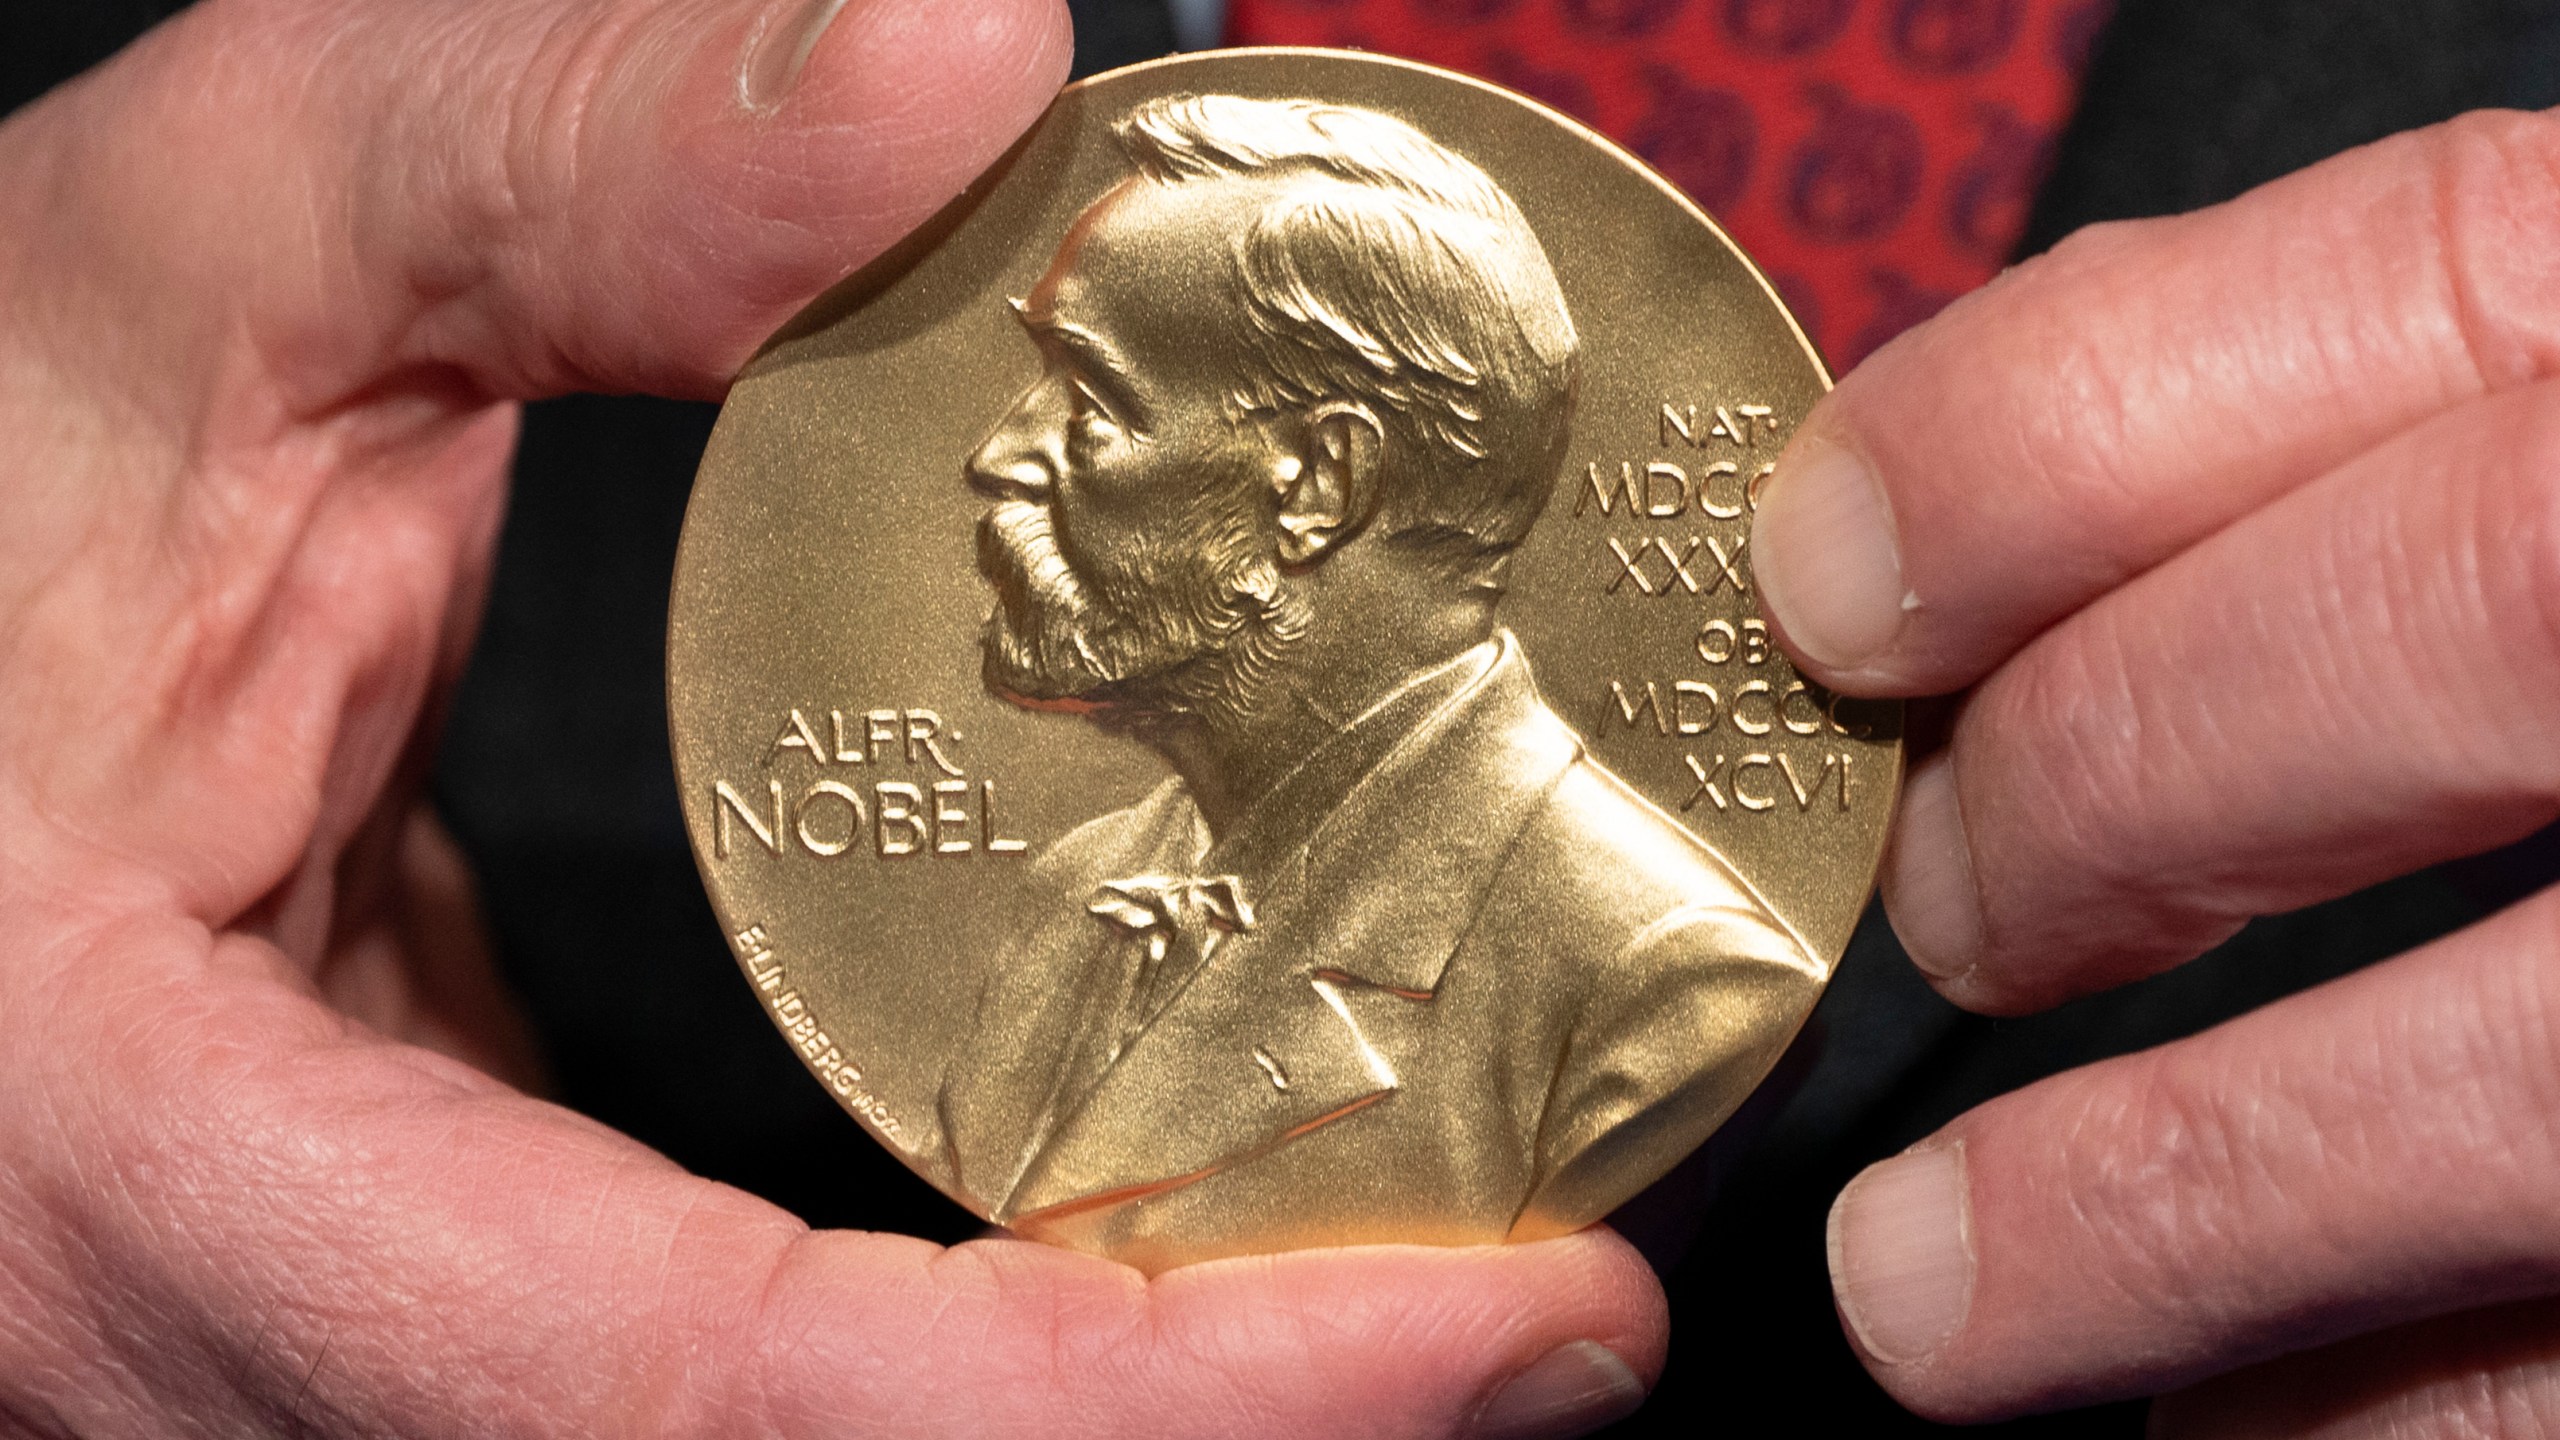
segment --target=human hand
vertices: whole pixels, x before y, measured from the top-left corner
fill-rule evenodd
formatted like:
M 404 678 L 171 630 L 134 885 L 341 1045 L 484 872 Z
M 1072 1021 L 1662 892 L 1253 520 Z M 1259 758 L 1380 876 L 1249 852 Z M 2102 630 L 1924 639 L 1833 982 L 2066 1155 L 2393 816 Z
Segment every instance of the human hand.
M 1066 68 L 1067 32 L 1051 0 L 721 0 L 211 0 L 0 128 L 0 435 L 0 1096 L 0 1432 L 39 1434 L 1407 1435 L 1568 1433 L 1623 1412 L 1661 1361 L 1663 1302 L 1639 1259 L 1605 1233 L 1487 1252 L 1387 1249 L 1229 1262 L 1157 1278 L 1019 1241 L 941 1248 L 894 1236 L 819 1232 L 464 1064 L 504 1068 L 500 1004 L 481 964 L 421 911 L 456 884 L 452 859 L 413 815 L 421 716 L 457 669 L 472 630 L 521 399 L 578 387 L 709 396 L 796 307 L 952 196 L 1038 114 Z
M 2560 115 L 2483 114 L 2356 152 L 2207 213 L 2087 231 L 1876 355 L 1813 414 L 1768 487 L 1753 543 L 1768 613 L 1813 676 L 1858 694 L 1966 693 L 1946 747 L 1914 769 L 1885 870 L 1886 904 L 1911 956 L 1946 996 L 1974 1010 L 2013 1015 L 2178 965 L 2245 923 L 2527 835 L 2560 815 L 2560 193 Z M 1852 1183 L 1833 1212 L 1832 1266 L 1842 1315 L 1875 1376 L 1921 1414 L 1966 1420 L 2170 1390 L 2258 1364 L 2156 1408 L 2157 1434 L 2186 1435 L 2520 1433 L 2560 1423 L 2560 1213 L 2560 895 L 2545 893 L 2449 939 L 2173 1045 L 2068 1073 L 1989 1103 Z

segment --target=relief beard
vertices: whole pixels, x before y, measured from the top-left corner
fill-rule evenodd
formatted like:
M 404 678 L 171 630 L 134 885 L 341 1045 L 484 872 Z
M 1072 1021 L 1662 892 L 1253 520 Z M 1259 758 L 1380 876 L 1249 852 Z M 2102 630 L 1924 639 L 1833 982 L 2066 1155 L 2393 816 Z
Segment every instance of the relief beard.
M 1056 543 L 1046 508 L 1030 501 L 1006 500 L 989 509 L 978 529 L 978 564 L 997 594 L 983 627 L 984 681 L 998 693 L 1032 703 L 1070 699 L 1105 685 L 1107 678 L 1085 635 L 1093 603 Z
M 998 592 L 983 633 L 985 681 L 994 692 L 1028 706 L 1114 712 L 1122 721 L 1243 707 L 1251 677 L 1303 628 L 1282 596 L 1272 566 L 1254 563 L 1250 527 L 1235 517 L 1211 535 L 1174 553 L 1188 562 L 1161 555 L 1124 573 L 1088 579 L 1064 556 L 1045 505 L 1010 499 L 990 508 L 979 527 L 979 567 Z

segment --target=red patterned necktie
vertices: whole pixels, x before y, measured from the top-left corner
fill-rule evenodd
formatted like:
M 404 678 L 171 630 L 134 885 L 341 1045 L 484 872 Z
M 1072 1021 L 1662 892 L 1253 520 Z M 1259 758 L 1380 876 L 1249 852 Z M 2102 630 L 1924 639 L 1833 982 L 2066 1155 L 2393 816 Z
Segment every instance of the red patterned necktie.
M 1700 202 L 1764 268 L 1838 371 L 1995 274 L 2017 243 L 2111 0 L 1230 0 L 1231 43 L 1355 46 L 1483 75 L 1574 115 L 1636 151 Z

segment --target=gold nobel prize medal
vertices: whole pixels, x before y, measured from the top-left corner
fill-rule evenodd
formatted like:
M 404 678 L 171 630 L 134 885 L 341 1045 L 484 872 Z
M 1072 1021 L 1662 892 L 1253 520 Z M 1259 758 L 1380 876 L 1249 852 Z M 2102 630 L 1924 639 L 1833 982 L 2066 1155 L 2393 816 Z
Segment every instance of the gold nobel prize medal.
M 1478 1243 L 1552 1236 L 1601 1219 L 1705 1140 L 1761 1081 L 1814 1007 L 1870 890 L 1900 772 L 1899 711 L 1839 699 L 1796 678 L 1755 612 L 1748 538 L 1758 485 L 1827 379 L 1765 279 L 1696 207 L 1630 155 L 1572 120 L 1502 89 L 1427 67 L 1349 52 L 1225 51 L 1138 66 L 1071 87 L 1006 159 L 915 237 L 813 306 L 746 368 L 721 415 L 690 507 L 673 594 L 669 662 L 674 752 L 693 847 L 746 979 L 820 1084 L 919 1173 L 990 1222 L 1151 1270 L 1221 1255 L 1357 1242 Z

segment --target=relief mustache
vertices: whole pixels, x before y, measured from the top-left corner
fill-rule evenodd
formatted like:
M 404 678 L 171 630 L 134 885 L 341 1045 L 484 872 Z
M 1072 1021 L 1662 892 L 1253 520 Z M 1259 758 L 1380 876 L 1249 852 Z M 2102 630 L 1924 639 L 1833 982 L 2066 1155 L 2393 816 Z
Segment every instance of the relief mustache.
M 1002 603 L 1020 621 L 1046 609 L 1079 616 L 1089 606 L 1083 587 L 1058 546 L 1046 508 L 1027 501 L 1011 500 L 997 503 L 982 518 L 978 533 L 978 560 L 981 573 L 995 585 Z

